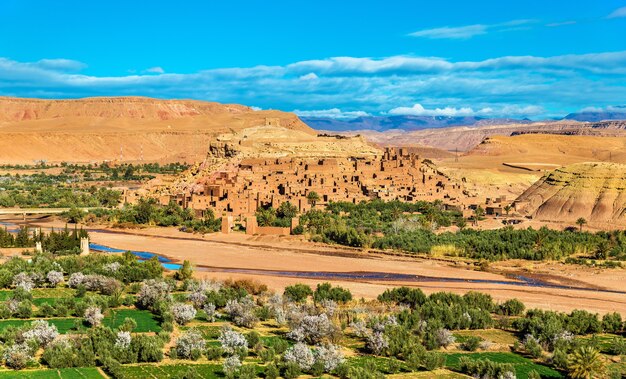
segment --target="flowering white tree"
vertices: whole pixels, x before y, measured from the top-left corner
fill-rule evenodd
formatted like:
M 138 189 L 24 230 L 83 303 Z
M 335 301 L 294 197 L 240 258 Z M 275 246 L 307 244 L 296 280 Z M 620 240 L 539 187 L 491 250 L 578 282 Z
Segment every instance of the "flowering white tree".
M 221 329 L 220 335 L 218 339 L 224 352 L 231 355 L 237 352 L 241 351 L 245 352 L 248 348 L 248 342 L 244 335 L 240 333 L 233 330 L 228 326 L 226 326 Z
M 358 320 L 351 323 L 350 326 L 352 329 L 355 335 L 359 337 L 366 337 L 370 332 L 370 331 L 367 327 L 366 322 L 362 320 Z
M 226 305 L 224 310 L 231 318 L 234 323 L 238 326 L 244 327 L 251 328 L 255 325 L 258 319 L 255 313 L 255 309 L 256 307 L 251 297 L 246 297 L 239 300 L 229 300 Z
M 140 291 L 138 295 L 138 301 L 141 306 L 145 308 L 150 308 L 154 306 L 157 302 L 162 301 L 171 301 L 170 287 L 168 283 L 162 281 L 150 279 L 143 282 Z
M 208 297 L 204 291 L 197 290 L 192 292 L 188 295 L 188 300 L 192 302 L 192 303 L 197 309 L 201 309 L 206 301 Z
M 104 317 L 101 310 L 98 306 L 89 306 L 85 311 L 84 316 L 85 320 L 92 326 L 96 326 L 100 325 L 101 322 Z
M 203 309 L 206 315 L 207 320 L 210 322 L 214 322 L 215 320 L 219 315 L 216 311 L 216 306 L 212 303 L 208 303 L 204 305 Z
M 20 272 L 13 277 L 13 284 L 14 284 L 16 288 L 20 288 L 28 292 L 30 292 L 34 287 L 34 283 L 30 275 L 24 272 Z
M 325 372 L 330 372 L 343 363 L 345 360 L 340 346 L 332 344 L 325 344 L 327 345 L 322 345 L 315 349 L 313 353 L 316 362 L 322 362 Z
M 4 350 L 3 354 L 3 358 L 7 366 L 14 369 L 23 369 L 29 361 L 33 358 L 31 350 L 26 343 L 18 343 L 10 346 Z
M 308 315 L 303 317 L 297 324 L 293 326 L 291 331 L 287 335 L 288 337 L 300 342 L 305 341 L 312 344 L 319 343 L 332 332 L 332 325 L 326 314 L 323 313 L 319 315 Z
M 196 310 L 193 306 L 189 304 L 179 303 L 175 303 L 171 308 L 172 314 L 176 323 L 183 325 L 194 319 L 196 315 Z
M 27 340 L 34 339 L 40 346 L 44 347 L 53 341 L 59 334 L 56 325 L 50 324 L 44 320 L 36 320 L 31 324 L 31 329 L 23 333 L 23 337 Z
M 63 273 L 59 271 L 52 270 L 47 273 L 46 278 L 49 283 L 54 287 L 62 283 L 64 279 L 63 274 Z
M 132 337 L 130 332 L 126 331 L 118 331 L 116 338 L 115 346 L 124 349 L 129 347 L 132 340 Z
M 83 280 L 85 276 L 82 272 L 77 272 L 70 275 L 67 285 L 72 288 L 74 288 L 81 284 L 82 284 Z
M 438 345 L 440 346 L 447 347 L 452 344 L 456 341 L 454 336 L 452 332 L 447 329 L 445 329 L 441 328 L 436 331 L 435 335 L 435 339 Z
M 299 342 L 286 350 L 283 357 L 285 361 L 290 362 L 297 364 L 300 368 L 304 370 L 308 370 L 312 367 L 315 362 L 315 358 L 310 348 L 306 344 Z
M 194 329 L 191 329 L 181 335 L 176 341 L 175 349 L 178 357 L 188 359 L 192 358 L 194 352 L 201 351 L 205 349 L 206 343 L 200 332 Z
M 367 338 L 366 345 L 371 352 L 376 355 L 380 355 L 383 351 L 389 347 L 389 342 L 387 338 L 384 333 L 379 331 L 374 332 L 369 334 Z
M 119 269 L 121 266 L 122 265 L 118 262 L 112 262 L 103 266 L 104 270 L 105 270 L 111 273 L 116 273 Z
M 227 377 L 234 377 L 239 370 L 242 365 L 242 364 L 239 357 L 240 356 L 234 355 L 225 359 L 223 363 L 223 370 Z

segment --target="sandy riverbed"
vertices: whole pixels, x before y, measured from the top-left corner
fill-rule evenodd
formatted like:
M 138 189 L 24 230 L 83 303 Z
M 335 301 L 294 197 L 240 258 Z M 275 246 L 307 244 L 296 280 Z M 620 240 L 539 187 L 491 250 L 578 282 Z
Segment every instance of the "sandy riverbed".
M 582 308 L 602 313 L 617 311 L 626 316 L 626 295 L 622 294 L 579 290 L 516 286 L 494 283 L 447 282 L 445 278 L 477 280 L 511 281 L 505 276 L 499 273 L 476 271 L 466 265 L 433 260 L 366 253 L 355 250 L 310 243 L 296 237 L 262 237 L 239 234 L 215 234 L 202 236 L 179 232 L 173 228 L 149 228 L 128 230 L 124 233 L 91 230 L 90 235 L 93 242 L 121 249 L 147 251 L 166 256 L 176 261 L 189 260 L 195 265 L 219 268 L 239 268 L 260 270 L 331 272 L 378 272 L 407 274 L 441 278 L 441 282 L 412 283 L 361 279 L 331 280 L 334 284 L 349 288 L 356 297 L 373 298 L 388 288 L 401 285 L 420 287 L 427 293 L 445 290 L 457 293 L 464 293 L 470 290 L 482 291 L 490 294 L 499 301 L 514 297 L 523 301 L 527 306 L 563 311 Z M 559 264 L 511 261 L 493 265 L 491 269 L 500 272 L 544 275 L 543 279 L 555 283 L 622 291 L 626 290 L 626 269 L 604 270 Z M 223 279 L 230 278 L 251 278 L 267 284 L 272 289 L 281 290 L 284 286 L 299 282 L 314 285 L 321 280 L 279 276 L 268 273 L 199 272 L 195 273 L 199 277 Z M 31 220 L 43 226 L 63 226 L 60 222 L 52 220 Z M 89 226 L 88 229 L 107 229 L 101 226 Z

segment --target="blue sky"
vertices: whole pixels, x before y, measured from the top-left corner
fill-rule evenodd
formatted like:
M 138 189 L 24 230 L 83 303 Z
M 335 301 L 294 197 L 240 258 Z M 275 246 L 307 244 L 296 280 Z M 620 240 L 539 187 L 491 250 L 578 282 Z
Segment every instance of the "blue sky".
M 555 0 L 502 2 L 496 1 L 241 1 L 53 1 L 3 0 L 0 4 L 0 95 L 49 98 L 137 95 L 164 98 L 189 98 L 232 103 L 297 112 L 302 115 L 346 118 L 367 114 L 462 115 L 527 117 L 538 118 L 558 116 L 586 108 L 603 109 L 626 104 L 626 0 L 561 1 Z

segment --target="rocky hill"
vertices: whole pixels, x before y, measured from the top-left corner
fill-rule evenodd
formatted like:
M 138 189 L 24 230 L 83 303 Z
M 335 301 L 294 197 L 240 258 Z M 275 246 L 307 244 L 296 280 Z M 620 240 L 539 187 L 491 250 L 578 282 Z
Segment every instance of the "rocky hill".
M 543 221 L 556 221 L 575 222 L 579 217 L 583 217 L 590 222 L 626 226 L 626 165 L 614 163 L 579 163 L 557 169 L 543 177 L 523 193 L 515 202 L 517 209 L 522 213 Z
M 29 163 L 40 160 L 56 162 L 141 161 L 197 161 L 205 156 L 209 144 L 217 135 L 241 131 L 247 128 L 269 125 L 310 135 L 316 135 L 315 131 L 302 122 L 295 114 L 277 111 L 256 111 L 247 106 L 187 100 L 164 100 L 134 97 L 109 97 L 72 100 L 45 100 L 2 97 L 0 101 L 0 163 Z

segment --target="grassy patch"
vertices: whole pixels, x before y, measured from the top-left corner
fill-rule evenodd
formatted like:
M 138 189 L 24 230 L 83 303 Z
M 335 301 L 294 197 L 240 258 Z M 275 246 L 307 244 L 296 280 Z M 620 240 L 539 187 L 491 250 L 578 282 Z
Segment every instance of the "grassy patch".
M 37 370 L 7 371 L 0 371 L 0 379 L 77 379 L 102 379 L 105 377 L 94 367 L 87 367 L 85 368 L 73 368 L 59 369 Z
M 117 328 L 122 324 L 125 318 L 132 318 L 137 322 L 137 326 L 134 331 L 139 333 L 146 332 L 158 332 L 162 329 L 149 311 L 132 309 L 117 309 L 115 310 L 110 310 L 108 315 L 103 320 L 103 324 L 112 328 Z M 76 320 L 83 320 L 80 318 L 50 318 L 45 320 L 57 327 L 59 333 L 64 334 L 73 330 L 75 325 Z M 0 320 L 0 330 L 12 326 L 20 327 L 26 324 L 30 324 L 34 320 L 30 319 L 25 320 L 19 319 L 10 319 L 8 320 Z
M 516 341 L 516 337 L 513 333 L 502 330 L 496 329 L 487 329 L 483 330 L 463 330 L 455 331 L 454 335 L 457 339 L 458 342 L 463 342 L 467 337 L 472 336 L 477 336 L 494 343 L 501 344 L 512 345 Z
M 155 319 L 153 314 L 146 310 L 128 309 L 115 309 L 109 311 L 109 314 L 103 319 L 103 324 L 112 328 L 117 328 L 124 322 L 125 318 L 130 318 L 135 320 L 138 326 L 132 331 L 137 333 L 148 332 L 157 332 L 161 331 L 161 328 Z
M 557 371 L 548 367 L 538 364 L 524 357 L 513 353 L 495 352 L 485 352 L 483 353 L 470 353 L 466 354 L 462 353 L 456 353 L 448 354 L 446 358 L 446 366 L 454 370 L 458 370 L 459 366 L 459 361 L 462 356 L 466 356 L 472 359 L 486 359 L 495 362 L 512 364 L 516 371 L 517 379 L 526 379 L 530 371 L 535 370 L 544 378 L 563 378 L 563 376 Z
M 192 368 L 201 378 L 210 379 L 221 377 L 221 365 L 215 364 L 175 364 L 173 365 L 161 365 L 157 366 L 153 365 L 141 365 L 123 366 L 122 371 L 125 378 L 132 379 L 159 378 L 180 378 Z

